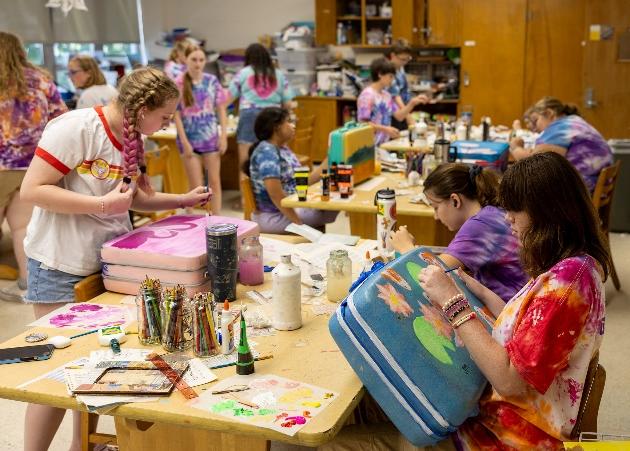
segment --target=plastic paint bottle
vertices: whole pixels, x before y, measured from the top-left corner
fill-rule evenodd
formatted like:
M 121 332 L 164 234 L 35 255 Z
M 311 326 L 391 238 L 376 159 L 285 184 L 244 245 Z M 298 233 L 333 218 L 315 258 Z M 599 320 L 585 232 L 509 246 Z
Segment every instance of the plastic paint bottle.
M 221 315 L 221 350 L 222 354 L 231 354 L 234 350 L 234 332 L 232 322 L 234 318 L 232 313 L 230 311 L 230 307 L 229 302 L 226 298 Z
M 300 268 L 292 263 L 290 255 L 281 255 L 281 263 L 276 266 L 272 272 L 272 324 L 275 329 L 280 330 L 294 330 L 302 327 L 301 306 L 301 272 Z
M 321 178 L 322 188 L 321 200 L 324 201 L 329 201 L 330 197 L 330 178 L 329 178 L 327 169 L 323 169 Z

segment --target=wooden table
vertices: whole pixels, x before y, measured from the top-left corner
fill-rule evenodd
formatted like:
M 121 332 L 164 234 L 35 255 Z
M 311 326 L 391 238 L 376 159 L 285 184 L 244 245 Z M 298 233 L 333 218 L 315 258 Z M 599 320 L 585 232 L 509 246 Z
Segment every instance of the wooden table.
M 361 185 L 355 186 L 353 196 L 350 200 L 335 200 L 321 201 L 321 184 L 317 183 L 309 187 L 306 201 L 299 201 L 296 194 L 287 197 L 282 200 L 282 206 L 290 208 L 311 208 L 323 210 L 344 211 L 349 215 L 351 234 L 368 239 L 376 239 L 376 208 L 374 201 L 376 191 L 387 187 L 398 189 L 399 184 L 405 180 L 402 174 L 382 173 L 379 177 L 383 180 L 370 190 L 362 190 Z M 415 238 L 417 244 L 443 246 L 447 245 L 455 234 L 449 231 L 440 223 L 434 219 L 434 213 L 432 208 L 424 204 L 415 204 L 410 202 L 410 198 L 421 191 L 422 187 L 413 187 L 411 188 L 400 188 L 411 192 L 409 194 L 396 196 L 397 221 L 398 225 L 406 225 L 409 231 Z M 369 179 L 365 184 L 372 183 Z
M 175 127 L 173 126 L 157 132 L 147 137 L 156 143 L 159 147 L 166 146 L 169 151 L 167 163 L 169 172 L 169 183 L 164 185 L 164 191 L 179 194 L 189 192 L 188 179 L 176 142 L 177 133 Z M 238 150 L 235 130 L 228 129 L 228 149 L 221 159 L 221 183 L 223 189 L 240 190 L 239 183 Z
M 118 440 L 121 451 L 223 450 L 254 451 L 268 450 L 270 439 L 308 446 L 316 446 L 328 442 L 336 435 L 363 395 L 364 391 L 361 383 L 339 350 L 328 331 L 328 315 L 315 316 L 309 306 L 302 305 L 303 328 L 289 332 L 277 332 L 276 336 L 256 337 L 257 350 L 262 353 L 273 352 L 274 358 L 256 362 L 256 373 L 261 374 L 273 374 L 305 382 L 338 392 L 340 396 L 292 438 L 272 430 L 236 422 L 186 405 L 184 397 L 176 391 L 160 402 L 125 404 L 108 413 L 114 416 Z M 68 348 L 55 350 L 51 359 L 47 361 L 0 365 L 0 397 L 15 400 L 78 410 L 86 409 L 67 393 L 65 384 L 49 380 L 41 380 L 22 388 L 15 388 L 21 384 L 99 348 L 94 334 L 72 340 L 73 344 Z M 3 343 L 0 347 L 25 346 L 24 337 L 33 331 L 42 331 L 51 336 L 60 334 L 70 336 L 75 330 L 36 328 L 27 331 Z M 105 293 L 92 301 L 107 304 L 117 304 L 124 295 Z M 235 366 L 212 370 L 221 380 L 235 374 Z M 123 347 L 134 348 L 142 347 L 137 340 L 137 335 L 130 335 Z M 245 292 L 251 288 L 238 285 L 237 297 L 245 303 Z M 264 285 L 255 288 L 259 290 L 271 289 L 270 274 L 266 273 Z M 199 393 L 214 383 L 194 388 Z

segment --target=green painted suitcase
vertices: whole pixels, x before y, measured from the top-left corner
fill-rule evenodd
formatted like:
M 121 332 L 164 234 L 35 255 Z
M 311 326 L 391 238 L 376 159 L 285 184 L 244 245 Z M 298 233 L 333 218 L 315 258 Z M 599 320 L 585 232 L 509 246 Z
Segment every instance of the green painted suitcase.
M 353 166 L 353 173 L 354 185 L 358 184 L 374 175 L 375 163 L 374 128 L 366 124 L 360 124 L 353 122 L 348 122 L 342 127 L 330 132 L 330 146 L 328 152 L 328 164 L 344 162 Z

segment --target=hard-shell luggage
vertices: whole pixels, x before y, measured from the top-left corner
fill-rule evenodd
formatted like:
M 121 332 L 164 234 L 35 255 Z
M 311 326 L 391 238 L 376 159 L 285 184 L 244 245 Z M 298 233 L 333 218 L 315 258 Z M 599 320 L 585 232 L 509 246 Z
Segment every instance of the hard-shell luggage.
M 426 446 L 443 440 L 468 418 L 478 413 L 478 401 L 486 385 L 486 380 L 471 358 L 467 350 L 439 308 L 427 300 L 417 280 L 420 270 L 428 265 L 427 260 L 445 267 L 427 248 L 418 248 L 399 257 L 371 275 L 342 302 L 329 322 L 329 329 L 340 349 L 368 391 L 404 436 L 416 446 Z M 494 321 L 490 312 L 464 285 L 456 274 L 450 272 L 483 324 L 490 330 Z
M 364 124 L 359 124 L 355 122 L 348 122 L 342 127 L 331 132 L 330 135 L 330 147 L 328 151 L 328 162 L 330 166 L 333 162 L 339 164 L 342 162 L 353 166 L 353 179 L 355 185 L 373 176 L 375 167 L 374 127 Z
M 507 168 L 509 153 L 509 144 L 504 142 L 478 141 L 455 141 L 449 150 L 448 161 L 452 161 L 465 163 L 470 165 L 475 164 L 486 167 L 489 167 L 501 172 Z
M 260 235 L 258 223 L 237 218 L 216 216 L 192 215 L 174 215 L 139 228 L 105 243 L 100 251 L 103 264 L 103 278 L 105 287 L 109 290 L 131 294 L 136 294 L 140 284 L 146 277 L 159 278 L 163 286 L 179 284 L 185 285 L 190 295 L 200 291 L 209 291 L 211 282 L 208 277 L 207 268 L 206 227 L 211 224 L 228 223 L 237 225 L 238 244 L 246 236 Z

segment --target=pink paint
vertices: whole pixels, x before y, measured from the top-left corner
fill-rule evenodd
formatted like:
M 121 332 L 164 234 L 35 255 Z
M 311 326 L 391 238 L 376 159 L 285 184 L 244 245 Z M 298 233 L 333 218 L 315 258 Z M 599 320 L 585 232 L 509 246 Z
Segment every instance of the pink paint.
M 261 285 L 264 281 L 264 277 L 263 262 L 257 258 L 245 258 L 239 260 L 239 281 L 244 285 Z
M 571 405 L 574 406 L 578 400 L 582 393 L 583 389 L 583 385 L 571 378 L 566 381 L 567 387 L 567 392 L 571 400 Z

